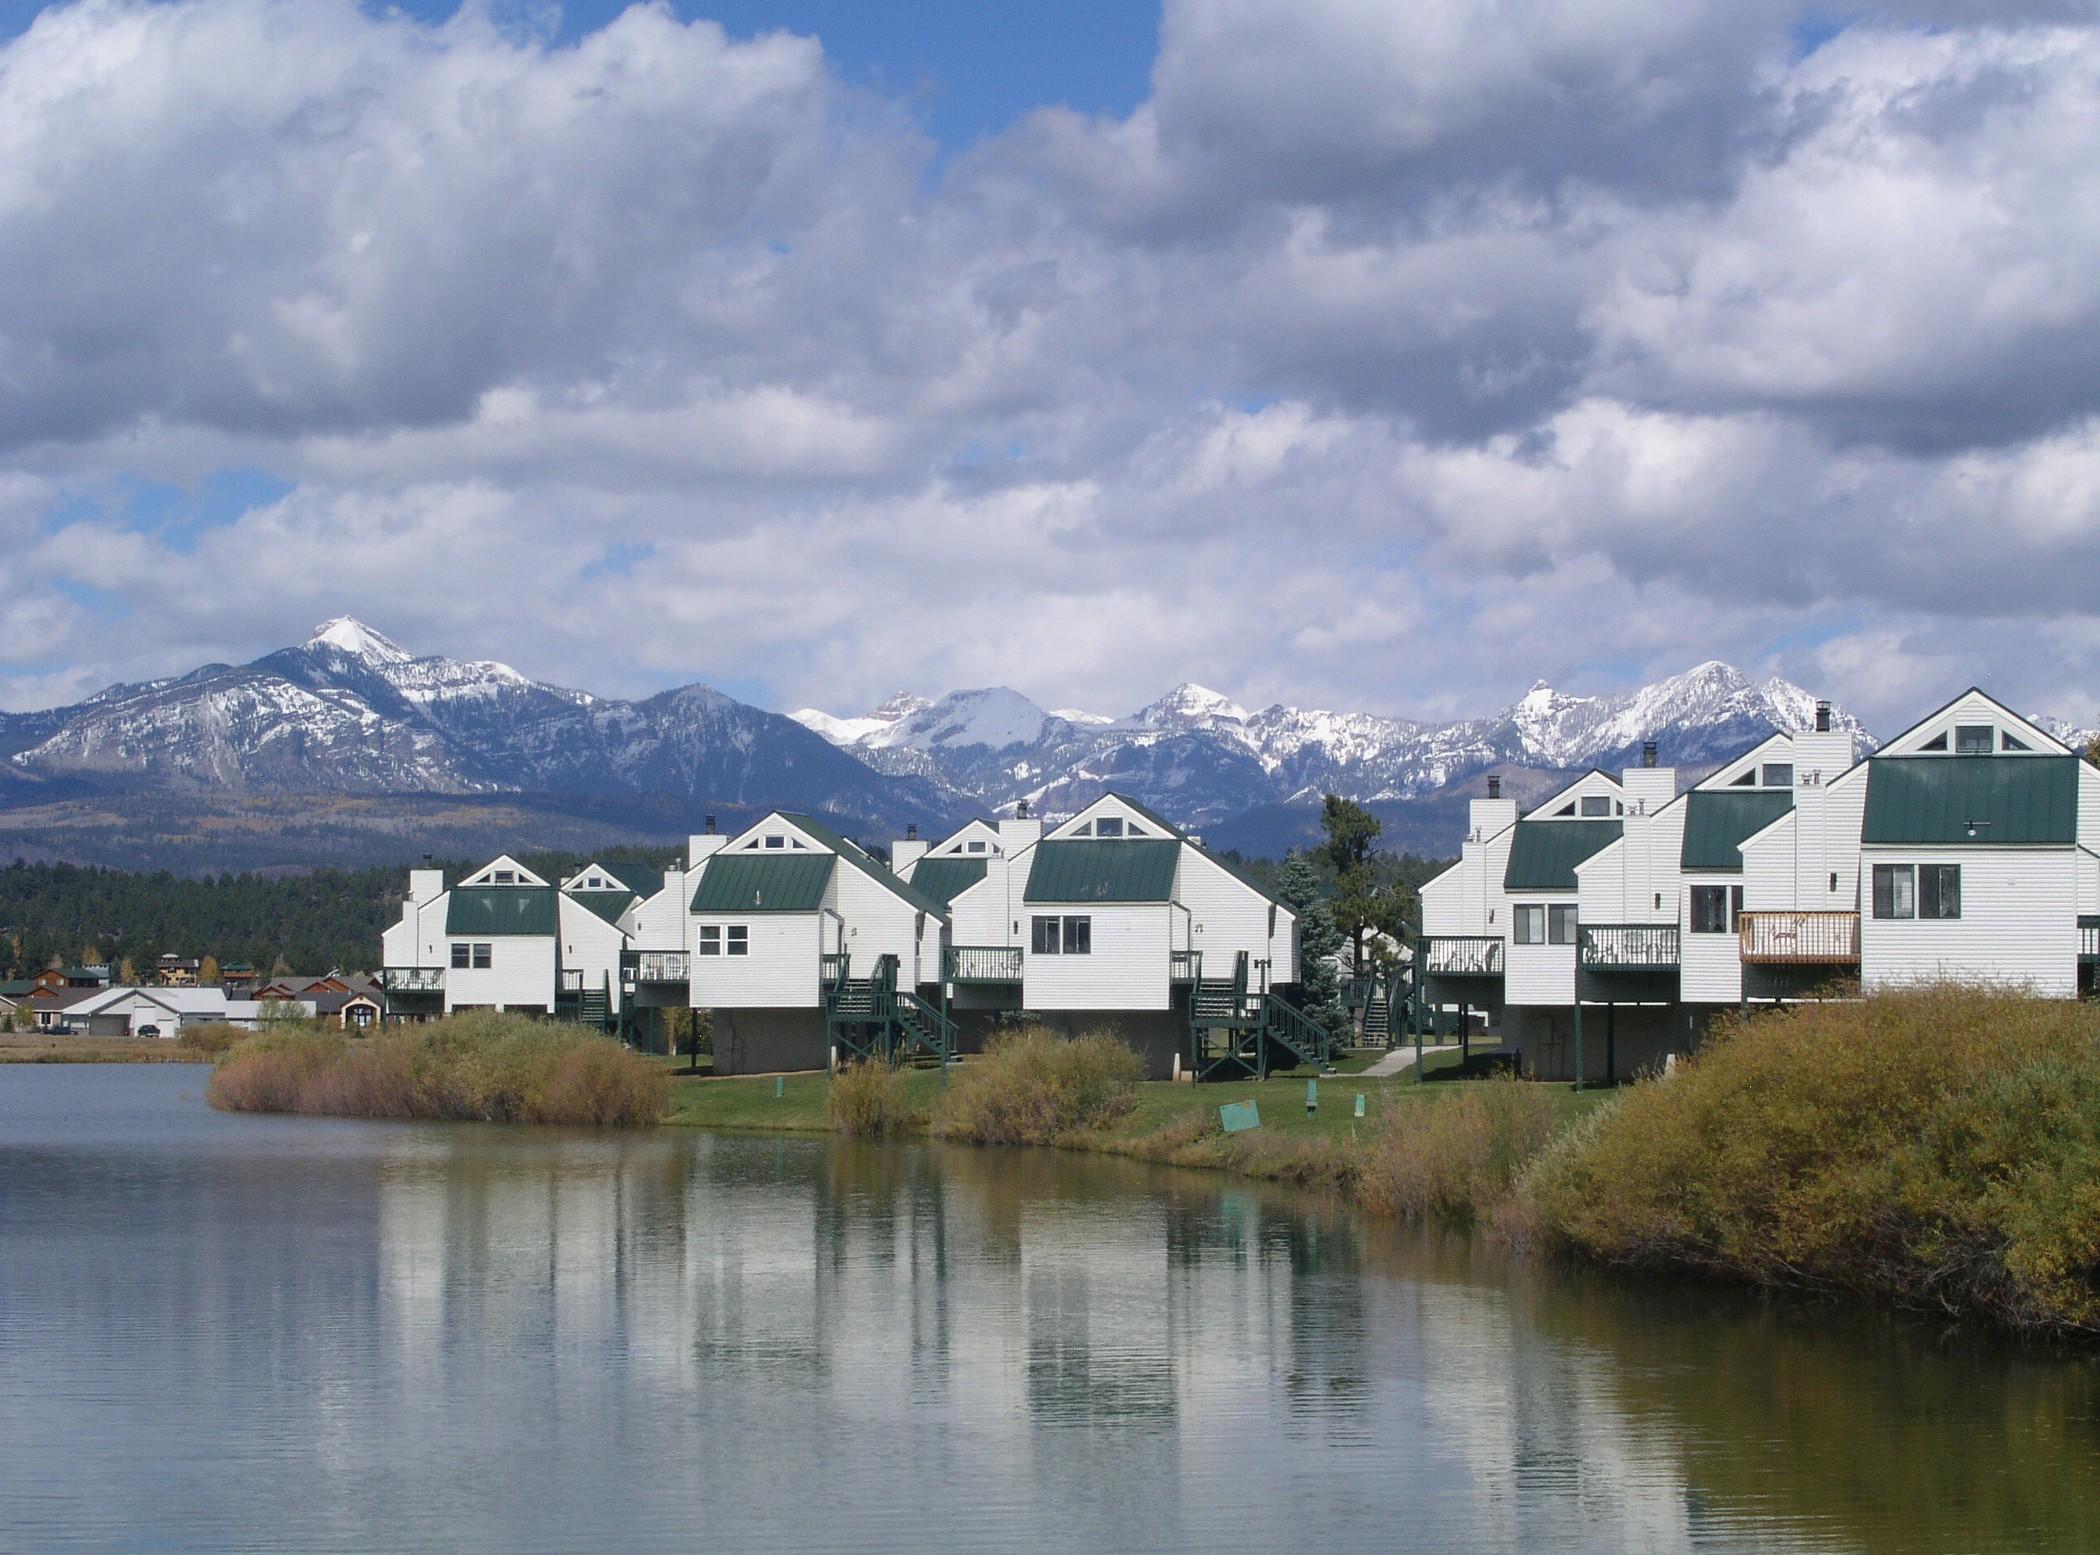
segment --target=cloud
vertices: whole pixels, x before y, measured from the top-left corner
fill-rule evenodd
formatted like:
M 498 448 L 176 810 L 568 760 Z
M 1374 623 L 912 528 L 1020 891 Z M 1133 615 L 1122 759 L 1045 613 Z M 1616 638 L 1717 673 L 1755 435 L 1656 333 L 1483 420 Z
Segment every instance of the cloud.
M 857 708 L 894 689 L 1006 682 L 1049 704 L 1131 709 L 1182 678 L 1265 700 L 1439 716 L 1488 710 L 1540 675 L 1588 689 L 1716 656 L 1799 677 L 1889 720 L 1943 678 L 1989 681 L 2038 711 L 2087 707 L 2100 663 L 2100 163 L 2100 24 L 2089 5 L 1921 3 L 1870 9 L 1836 33 L 1780 0 L 1470 0 L 1414 12 L 1367 0 L 1168 0 L 1149 100 L 1121 119 L 1045 107 L 943 164 L 903 104 L 842 84 L 814 38 L 749 39 L 642 5 L 569 46 L 471 7 L 441 26 L 339 0 L 80 0 L 0 48 L 0 526 L 29 558 L 0 693 L 16 705 L 268 649 L 347 609 L 419 648 L 504 657 L 544 677 L 629 695 L 704 676 L 779 704 Z M 173 535 L 107 497 L 139 480 L 202 490 L 224 468 L 262 471 L 290 492 Z

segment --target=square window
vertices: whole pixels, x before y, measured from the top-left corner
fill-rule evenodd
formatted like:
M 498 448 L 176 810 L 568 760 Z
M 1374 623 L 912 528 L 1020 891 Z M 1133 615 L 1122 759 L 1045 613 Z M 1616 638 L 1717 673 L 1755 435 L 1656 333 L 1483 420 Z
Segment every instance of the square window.
M 492 943 L 474 943 L 472 949 L 472 965 L 474 969 L 490 969 L 492 965 Z
M 1611 817 L 1613 800 L 1608 796 L 1594 795 L 1583 797 L 1580 802 L 1581 808 L 1581 816 L 1585 818 Z
M 1106 838 L 1123 836 L 1124 824 L 1121 818 L 1105 816 L 1097 819 L 1095 826 L 1095 836 Z
M 1043 955 L 1061 954 L 1061 920 L 1054 916 L 1034 916 L 1031 925 L 1031 949 L 1034 954 Z
M 1872 911 L 1874 918 L 1882 920 L 1908 920 L 1916 917 L 1916 873 L 1913 866 L 1876 864 L 1873 868 Z
M 1951 920 L 1961 918 L 1961 893 L 1960 866 L 1953 864 L 1927 864 L 1918 866 L 1917 915 L 1923 919 Z
M 764 840 L 764 846 L 768 849 L 783 849 L 786 844 L 786 837 L 777 835 L 769 835 Z
M 1762 785 L 1768 788 L 1792 788 L 1794 779 L 1794 766 L 1790 763 L 1767 763 L 1762 770 Z
M 731 925 L 726 928 L 726 952 L 730 957 L 747 956 L 749 952 L 748 925 Z
M 968 845 L 968 853 L 979 854 L 986 852 L 986 843 L 982 840 L 972 840 Z
M 1546 908 L 1542 905 L 1517 905 L 1512 908 L 1513 939 L 1515 943 L 1521 945 L 1535 945 L 1545 943 L 1546 927 Z
M 1690 888 L 1690 932 L 1697 934 L 1726 934 L 1731 928 L 1730 904 L 1730 888 L 1722 885 L 1695 885 Z
M 1556 904 L 1548 907 L 1548 938 L 1550 943 L 1560 945 L 1572 945 L 1576 942 L 1578 909 L 1574 904 L 1562 905 Z
M 702 925 L 698 932 L 698 954 L 702 956 L 719 956 L 721 952 L 722 937 L 720 925 Z
M 451 947 L 451 966 L 456 969 L 466 969 L 470 967 L 470 945 L 465 942 L 456 942 Z
M 1071 955 L 1091 954 L 1091 919 L 1087 916 L 1068 916 L 1062 919 L 1063 937 L 1063 953 Z
M 1958 725 L 1955 732 L 1955 750 L 1957 754 L 1990 754 L 1995 748 L 1995 727 L 1991 725 Z
M 516 883 L 516 875 L 514 871 L 506 870 L 499 870 L 493 875 L 494 882 L 499 885 L 507 885 Z

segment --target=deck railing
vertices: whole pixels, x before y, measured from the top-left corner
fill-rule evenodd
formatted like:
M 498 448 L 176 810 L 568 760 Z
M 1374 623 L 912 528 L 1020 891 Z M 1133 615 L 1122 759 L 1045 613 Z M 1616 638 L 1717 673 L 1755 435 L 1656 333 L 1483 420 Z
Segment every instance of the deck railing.
M 444 986 L 444 969 L 435 967 L 389 967 L 381 969 L 378 980 L 382 988 L 391 994 L 412 993 L 442 994 Z
M 1680 963 L 1679 925 L 1673 924 L 1582 924 L 1578 926 L 1579 962 L 1584 969 L 1594 971 L 1641 971 L 1674 970 Z
M 946 981 L 960 983 L 1008 983 L 1021 981 L 1023 974 L 1023 950 L 1016 947 L 951 945 L 946 951 L 944 975 Z
M 579 999 L 582 995 L 584 983 L 584 972 L 580 969 L 558 969 L 557 997 L 565 999 Z
M 2082 962 L 2100 963 L 2100 916 L 2088 915 L 2079 918 L 2079 957 Z
M 1798 965 L 1832 965 L 1855 964 L 1860 960 L 1860 918 L 1858 912 L 1826 910 L 1790 911 L 1745 911 L 1738 915 L 1740 960 L 1747 964 Z
M 638 981 L 645 983 L 674 983 L 690 981 L 690 953 L 683 951 L 641 951 L 636 956 L 636 974 Z
M 1201 976 L 1202 954 L 1200 950 L 1170 950 L 1170 980 L 1176 983 L 1193 983 L 1199 981 Z
M 1421 940 L 1422 969 L 1425 975 L 1446 976 L 1501 976 L 1504 972 L 1504 942 L 1500 936 L 1435 936 Z
M 828 990 L 844 982 L 848 974 L 849 956 L 846 952 L 820 953 L 819 975 L 821 988 Z

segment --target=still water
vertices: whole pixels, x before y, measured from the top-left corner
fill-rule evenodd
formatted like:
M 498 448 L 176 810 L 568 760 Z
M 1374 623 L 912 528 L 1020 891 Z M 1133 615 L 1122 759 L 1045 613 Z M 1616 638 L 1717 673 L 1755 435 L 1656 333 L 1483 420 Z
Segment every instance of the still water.
M 1933 1328 L 1514 1267 L 1464 1240 L 1405 1234 L 1301 1197 L 1094 1158 L 665 1133 L 639 1135 L 220 1116 L 203 1106 L 201 1068 L 0 1066 L 0 1550 L 1397 1549 L 1472 1551 L 2084 1551 L 2100 1548 L 2100 1385 L 2094 1364 L 1988 1344 Z

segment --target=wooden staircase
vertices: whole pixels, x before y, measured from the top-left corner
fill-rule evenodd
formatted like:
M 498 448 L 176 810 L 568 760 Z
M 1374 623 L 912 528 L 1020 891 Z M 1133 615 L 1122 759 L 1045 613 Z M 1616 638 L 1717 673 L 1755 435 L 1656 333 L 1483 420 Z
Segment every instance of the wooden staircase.
M 1263 1080 L 1271 1067 L 1326 1066 L 1331 1060 L 1332 1045 L 1327 1033 L 1275 993 L 1249 990 L 1249 960 L 1243 951 L 1237 955 L 1231 979 L 1200 979 L 1191 986 L 1189 1009 L 1191 1067 L 1197 1081 L 1246 1077 Z
M 910 989 L 897 988 L 898 958 L 891 953 L 879 957 L 870 977 L 856 980 L 845 975 L 845 957 L 826 957 L 822 974 L 828 1042 L 842 1061 L 895 1062 L 919 1056 L 943 1066 L 952 1060 L 955 1044 L 955 1025 L 939 1008 Z

